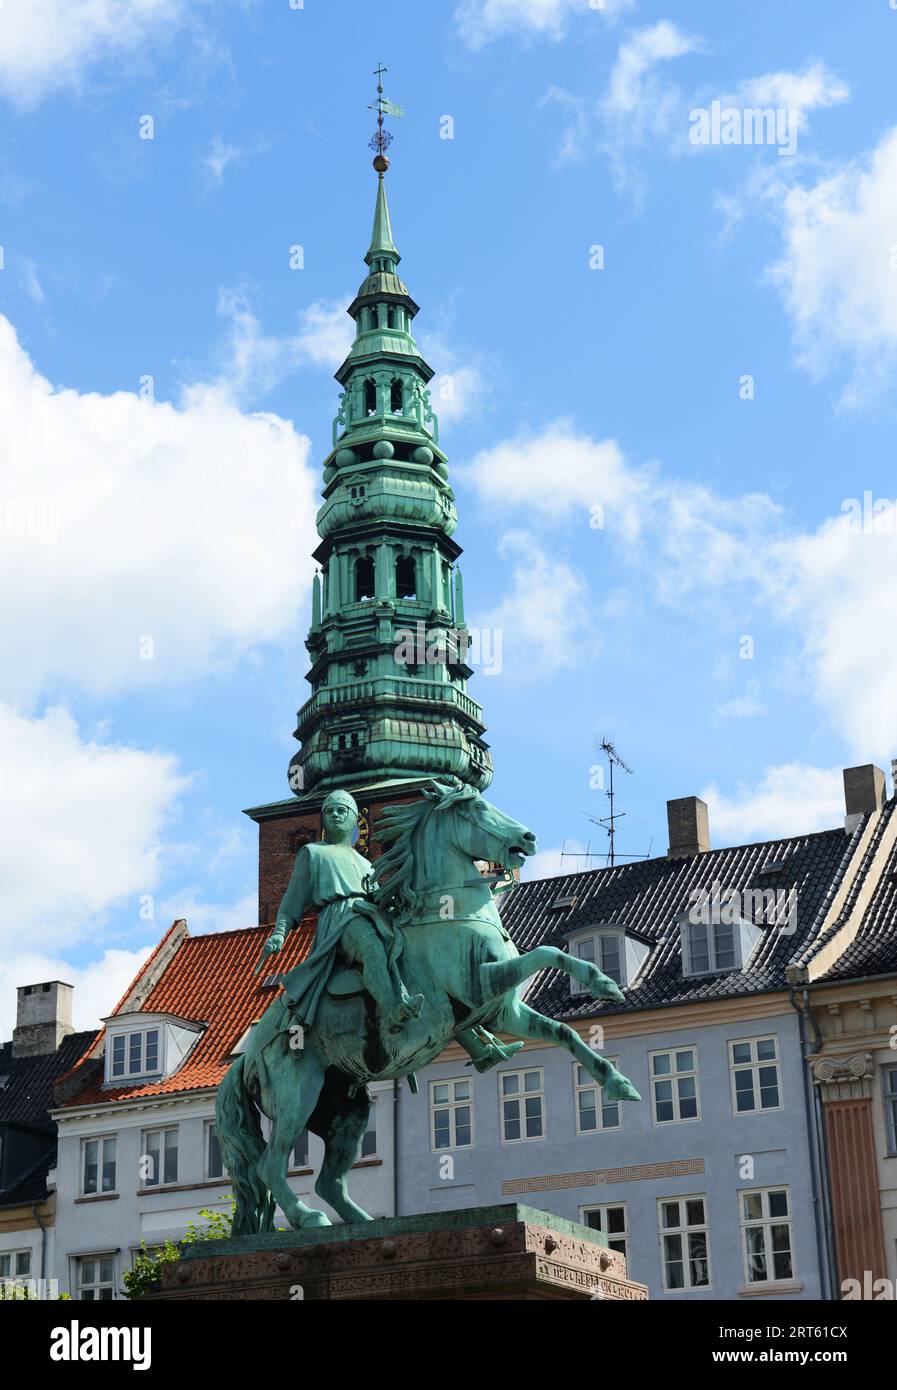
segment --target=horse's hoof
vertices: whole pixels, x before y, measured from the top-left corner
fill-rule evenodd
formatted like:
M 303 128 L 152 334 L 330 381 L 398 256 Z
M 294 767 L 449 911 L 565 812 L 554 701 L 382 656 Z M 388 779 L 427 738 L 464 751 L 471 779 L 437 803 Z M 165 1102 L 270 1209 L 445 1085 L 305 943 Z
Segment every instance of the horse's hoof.
M 310 1229 L 328 1227 L 332 1224 L 326 1214 L 318 1210 L 310 1210 L 308 1214 L 302 1216 L 299 1229 Z

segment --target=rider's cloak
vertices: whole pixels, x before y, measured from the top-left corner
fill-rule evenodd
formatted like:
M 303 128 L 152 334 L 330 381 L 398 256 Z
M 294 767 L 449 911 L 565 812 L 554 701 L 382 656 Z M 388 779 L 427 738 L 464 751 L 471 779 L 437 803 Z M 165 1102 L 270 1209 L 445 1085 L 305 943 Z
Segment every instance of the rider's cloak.
M 287 928 L 295 926 L 312 906 L 320 910 L 312 948 L 307 958 L 282 977 L 285 993 L 294 1004 L 293 1017 L 305 1026 L 312 1027 L 320 1000 L 335 962 L 335 955 L 343 932 L 353 918 L 362 915 L 368 918 L 383 939 L 390 965 L 394 965 L 401 950 L 401 938 L 383 914 L 364 895 L 364 879 L 373 873 L 372 865 L 350 845 L 314 842 L 302 847 L 297 856 L 290 882 L 280 906 L 276 923 Z

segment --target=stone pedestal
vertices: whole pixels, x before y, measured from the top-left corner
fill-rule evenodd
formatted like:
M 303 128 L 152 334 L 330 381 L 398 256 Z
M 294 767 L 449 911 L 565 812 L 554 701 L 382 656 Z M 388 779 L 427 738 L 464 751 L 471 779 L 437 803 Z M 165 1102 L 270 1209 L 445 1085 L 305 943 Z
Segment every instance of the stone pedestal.
M 191 1245 L 179 1262 L 165 1266 L 162 1283 L 154 1298 L 196 1300 L 471 1300 L 647 1300 L 647 1287 L 627 1280 L 624 1256 L 607 1248 L 605 1236 L 589 1228 L 516 1203 L 388 1219 L 300 1232 L 293 1230 Z

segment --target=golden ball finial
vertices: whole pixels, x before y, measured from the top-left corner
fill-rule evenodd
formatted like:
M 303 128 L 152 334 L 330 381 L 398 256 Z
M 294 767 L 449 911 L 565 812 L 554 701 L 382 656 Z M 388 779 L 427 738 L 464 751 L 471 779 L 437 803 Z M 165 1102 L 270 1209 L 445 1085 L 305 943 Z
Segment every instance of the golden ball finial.
M 380 175 L 384 174 L 390 167 L 390 161 L 384 154 L 377 154 L 373 161 L 373 167 Z

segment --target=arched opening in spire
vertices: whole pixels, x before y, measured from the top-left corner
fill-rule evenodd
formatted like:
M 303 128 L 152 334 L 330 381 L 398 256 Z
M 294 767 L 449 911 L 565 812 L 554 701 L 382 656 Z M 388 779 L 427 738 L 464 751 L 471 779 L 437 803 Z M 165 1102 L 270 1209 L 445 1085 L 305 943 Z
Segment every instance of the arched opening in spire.
M 365 414 L 369 416 L 377 413 L 377 395 L 376 384 L 373 379 L 366 379 L 364 383 L 364 406 Z
M 392 330 L 396 329 L 397 325 L 396 318 L 396 309 L 390 305 L 387 309 L 387 327 Z
M 370 308 L 369 315 L 369 323 L 370 329 L 375 330 L 379 329 L 379 310 L 377 306 Z
M 393 414 L 403 414 L 404 410 L 404 393 L 403 384 L 401 380 L 397 378 L 392 381 L 391 386 L 391 394 L 390 409 Z
M 362 556 L 357 559 L 355 567 L 355 601 L 360 602 L 375 596 L 375 584 L 374 561 L 370 556 Z
M 415 599 L 417 595 L 416 574 L 416 564 L 413 556 L 399 556 L 396 562 L 396 592 L 397 598 Z

